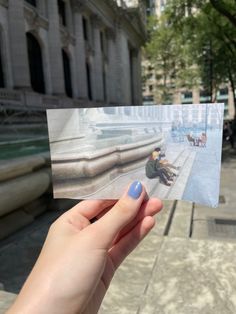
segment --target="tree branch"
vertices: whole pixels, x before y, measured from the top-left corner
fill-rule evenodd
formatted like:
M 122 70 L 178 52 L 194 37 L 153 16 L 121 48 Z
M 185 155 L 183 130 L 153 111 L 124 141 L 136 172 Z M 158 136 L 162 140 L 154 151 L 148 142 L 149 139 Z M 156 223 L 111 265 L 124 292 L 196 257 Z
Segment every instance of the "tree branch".
M 221 4 L 223 3 L 217 0 L 210 0 L 211 5 L 213 6 L 215 10 L 216 10 L 222 15 L 226 17 L 231 23 L 235 28 L 236 26 L 236 19 L 234 15 L 232 14 L 231 13 L 231 12 L 226 9 L 224 5 Z

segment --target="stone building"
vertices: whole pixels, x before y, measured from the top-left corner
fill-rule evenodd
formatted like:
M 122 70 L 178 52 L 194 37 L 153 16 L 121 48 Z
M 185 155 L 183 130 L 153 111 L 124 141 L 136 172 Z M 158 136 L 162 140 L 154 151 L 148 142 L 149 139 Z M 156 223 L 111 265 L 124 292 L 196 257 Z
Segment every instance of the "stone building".
M 59 204 L 52 200 L 50 162 L 48 136 L 45 109 L 49 108 L 90 107 L 128 105 L 138 105 L 142 104 L 141 87 L 141 62 L 140 49 L 146 38 L 145 21 L 146 10 L 144 0 L 80 0 L 0 0 L 0 200 L 0 240 L 24 226 L 30 223 L 39 215 L 48 208 L 61 208 Z
M 16 0 L 0 0 L 0 102 L 2 106 L 9 108 L 25 107 L 30 108 L 44 108 L 107 105 L 140 105 L 142 101 L 141 96 L 141 63 L 140 48 L 146 39 L 145 24 L 145 1 L 141 0 L 132 1 L 116 0 L 86 0 L 82 1 L 76 0 Z

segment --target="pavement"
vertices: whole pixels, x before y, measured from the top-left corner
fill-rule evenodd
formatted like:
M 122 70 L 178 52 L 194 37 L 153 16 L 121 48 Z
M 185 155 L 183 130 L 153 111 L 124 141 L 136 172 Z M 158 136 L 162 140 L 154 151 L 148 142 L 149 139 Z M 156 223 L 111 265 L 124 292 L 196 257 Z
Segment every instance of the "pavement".
M 223 150 L 220 196 L 220 204 L 218 208 L 209 208 L 182 201 L 165 201 L 163 210 L 157 216 L 157 221 L 155 227 L 139 246 L 126 260 L 119 269 L 114 277 L 108 292 L 98 314 L 184 314 L 212 314 L 227 314 L 236 313 L 236 205 L 235 185 L 236 173 L 236 151 L 226 146 Z M 13 293 L 17 293 L 36 259 L 50 224 L 61 212 L 52 212 L 41 218 L 30 227 L 24 229 L 10 238 L 0 243 L 0 280 L 6 291 L 0 291 L 0 313 L 5 313 L 5 309 L 9 306 L 15 297 Z

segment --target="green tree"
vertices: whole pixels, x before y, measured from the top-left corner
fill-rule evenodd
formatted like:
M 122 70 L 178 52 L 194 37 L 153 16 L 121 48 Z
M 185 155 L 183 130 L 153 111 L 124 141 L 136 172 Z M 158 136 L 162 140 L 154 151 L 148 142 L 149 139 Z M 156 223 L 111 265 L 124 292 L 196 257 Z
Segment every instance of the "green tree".
M 189 43 L 184 42 L 183 37 L 176 32 L 175 28 L 168 24 L 168 16 L 164 13 L 159 19 L 152 17 L 150 18 L 148 26 L 149 34 L 149 40 L 145 48 L 145 54 L 154 67 L 155 76 L 157 81 L 157 87 L 156 98 L 158 102 L 164 103 L 171 103 L 173 100 L 173 91 L 187 85 L 189 89 L 195 84 L 198 77 L 198 72 L 190 57 L 189 51 Z
M 230 82 L 233 94 L 235 90 L 236 80 L 236 29 L 233 20 L 236 16 L 236 11 L 235 0 L 215 1 L 193 0 L 170 0 L 165 13 L 168 17 L 168 22 L 170 27 L 176 30 L 177 35 L 181 34 L 185 47 L 187 42 L 189 58 L 192 58 L 199 70 L 201 81 L 212 101 L 216 101 L 216 93 L 220 85 L 226 82 Z M 234 93 L 234 103 L 236 113 L 236 98 Z M 233 18 L 230 18 L 231 14 Z

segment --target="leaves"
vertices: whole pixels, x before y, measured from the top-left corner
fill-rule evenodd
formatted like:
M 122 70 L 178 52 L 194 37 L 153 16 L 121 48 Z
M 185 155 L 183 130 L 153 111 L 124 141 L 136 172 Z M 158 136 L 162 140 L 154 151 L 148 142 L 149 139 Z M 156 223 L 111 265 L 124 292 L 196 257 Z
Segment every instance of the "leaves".
M 161 78 L 158 83 L 162 88 L 159 87 L 161 95 L 160 97 L 164 101 L 167 94 L 171 95 L 174 85 L 177 89 L 182 87 L 189 89 L 201 83 L 210 96 L 219 89 L 222 83 L 229 81 L 232 87 L 236 84 L 236 28 L 232 19 L 236 19 L 236 4 L 235 0 L 214 1 L 198 0 L 170 0 L 167 5 L 162 15 L 159 19 L 151 18 L 148 25 L 149 33 L 149 41 L 145 49 L 146 54 L 149 58 L 154 66 L 157 77 Z

